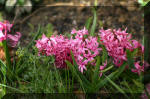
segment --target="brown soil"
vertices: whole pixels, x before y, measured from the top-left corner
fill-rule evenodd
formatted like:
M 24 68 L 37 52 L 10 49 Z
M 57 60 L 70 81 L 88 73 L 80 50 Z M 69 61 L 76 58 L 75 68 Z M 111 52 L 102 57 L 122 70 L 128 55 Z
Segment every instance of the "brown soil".
M 30 36 L 31 28 L 29 28 L 28 23 L 32 24 L 35 28 L 34 32 L 37 31 L 37 28 L 40 23 L 42 26 L 46 26 L 49 22 L 50 23 L 54 26 L 54 29 L 55 33 L 61 34 L 66 33 L 70 33 L 73 28 L 76 28 L 81 29 L 84 27 L 85 23 L 88 18 L 93 16 L 92 12 L 91 10 L 92 6 L 71 6 L 67 5 L 69 6 L 38 6 L 36 10 L 32 13 L 27 15 L 22 16 L 15 20 L 15 28 L 21 32 L 23 36 L 22 37 L 21 45 L 25 45 L 29 42 L 30 42 L 33 37 Z M 143 30 L 144 24 L 144 19 L 142 15 L 143 14 L 143 10 L 134 2 L 134 3 L 128 6 L 126 6 L 127 4 L 128 3 L 120 2 L 118 6 L 118 3 L 114 3 L 117 5 L 109 6 L 98 6 L 97 13 L 98 18 L 97 25 L 97 29 L 96 31 L 97 33 L 99 28 L 100 30 L 99 20 L 104 25 L 102 26 L 106 29 L 111 28 L 119 28 L 123 29 L 128 28 L 126 32 L 133 33 L 133 37 L 140 39 L 143 37 L 141 37 L 144 33 L 144 28 Z M 7 16 L 7 19 L 12 20 L 14 19 L 14 16 Z

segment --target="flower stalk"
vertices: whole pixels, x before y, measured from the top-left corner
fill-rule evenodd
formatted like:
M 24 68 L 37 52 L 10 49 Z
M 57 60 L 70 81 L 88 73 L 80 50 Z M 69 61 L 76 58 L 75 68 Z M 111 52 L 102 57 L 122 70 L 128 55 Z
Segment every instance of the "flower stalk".
M 6 64 L 8 67 L 6 68 L 10 68 L 11 66 L 11 61 L 9 51 L 7 44 L 7 41 L 6 40 L 2 40 L 4 41 L 2 42 L 5 54 L 6 60 Z

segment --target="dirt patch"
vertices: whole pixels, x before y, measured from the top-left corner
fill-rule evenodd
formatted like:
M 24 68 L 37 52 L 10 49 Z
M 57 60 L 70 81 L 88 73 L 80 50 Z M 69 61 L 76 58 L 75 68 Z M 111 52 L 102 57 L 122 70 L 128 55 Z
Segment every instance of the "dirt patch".
M 70 33 L 73 28 L 81 29 L 84 27 L 85 23 L 88 18 L 93 16 L 92 9 L 91 11 L 92 6 L 39 6 L 39 9 L 37 9 L 32 13 L 28 15 L 25 15 L 19 18 L 15 21 L 15 26 L 16 30 L 18 30 L 23 34 L 22 43 L 24 45 L 31 41 L 32 37 L 30 37 L 29 32 L 30 34 L 31 30 L 28 25 L 28 23 L 32 24 L 35 28 L 34 32 L 37 31 L 38 25 L 41 24 L 41 26 L 45 26 L 49 23 L 51 23 L 54 27 L 55 34 L 56 33 L 61 34 L 66 33 Z M 123 29 L 127 28 L 127 32 L 132 33 L 133 33 L 133 37 L 140 39 L 141 39 L 141 37 L 144 33 L 144 22 L 143 11 L 138 5 L 130 6 L 126 6 L 120 5 L 118 6 L 98 6 L 97 9 L 97 14 L 98 18 L 97 25 L 97 29 L 96 31 L 97 33 L 99 28 L 100 30 L 100 26 L 99 23 L 102 23 L 104 28 L 106 29 L 111 28 L 119 28 Z M 11 20 L 15 17 L 11 16 L 7 16 L 7 19 Z

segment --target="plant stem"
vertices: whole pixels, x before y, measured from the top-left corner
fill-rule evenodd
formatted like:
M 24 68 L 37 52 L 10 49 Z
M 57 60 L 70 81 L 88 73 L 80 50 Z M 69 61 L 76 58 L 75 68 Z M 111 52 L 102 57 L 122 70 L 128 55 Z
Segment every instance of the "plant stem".
M 5 54 L 6 60 L 6 65 L 9 67 L 6 67 L 10 69 L 11 65 L 11 61 L 9 51 L 6 40 L 5 40 L 1 43 L 3 43 L 3 46 Z
M 11 66 L 11 62 L 8 48 L 6 40 L 5 39 L 2 43 L 4 49 L 6 60 L 6 64 L 7 68 L 10 68 Z M 4 77 L 4 84 L 6 84 L 6 73 L 7 71 L 5 67 L 4 72 L 5 72 Z M 6 93 L 6 88 L 4 88 L 4 92 Z

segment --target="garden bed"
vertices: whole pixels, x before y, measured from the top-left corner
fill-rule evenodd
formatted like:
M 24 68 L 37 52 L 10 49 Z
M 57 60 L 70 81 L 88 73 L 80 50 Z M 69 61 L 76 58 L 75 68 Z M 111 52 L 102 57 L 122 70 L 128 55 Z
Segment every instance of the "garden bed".
M 0 95 L 7 93 L 66 93 L 72 93 L 69 97 L 75 94 L 75 96 L 81 98 L 92 97 L 96 94 L 95 98 L 101 97 L 101 95 L 108 97 L 112 97 L 118 93 L 127 98 L 131 97 L 134 98 L 143 96 L 147 93 L 142 94 L 144 91 L 144 86 L 143 82 L 145 82 L 144 72 L 146 76 L 146 83 L 148 83 L 149 72 L 149 64 L 147 63 L 148 53 L 146 59 L 144 55 L 145 51 L 143 44 L 144 44 L 144 24 L 143 9 L 135 2 L 131 2 L 126 3 L 122 2 L 118 3 L 116 1 L 111 5 L 107 1 L 105 5 L 95 7 L 90 5 L 94 5 L 92 1 L 87 2 L 83 2 L 78 6 L 79 2 L 73 1 L 69 3 L 54 3 L 47 0 L 40 5 L 35 7 L 31 13 L 25 13 L 19 16 L 4 12 L 4 20 L 9 20 L 13 25 L 13 29 L 8 21 L 4 21 L 0 23 L 1 28 L 0 29 L 0 40 L 2 41 L 0 49 L 1 57 L 0 65 L 1 69 L 0 73 L 3 74 L 0 83 Z M 15 97 L 22 97 L 21 94 Z M 101 0 L 97 2 L 101 5 Z M 17 35 L 12 35 L 15 31 Z M 8 94 L 6 98 L 12 95 Z M 10 28 L 12 32 L 8 32 Z M 6 35 L 2 35 L 4 31 Z M 132 5 L 127 6 L 128 3 Z M 74 4 L 77 6 L 72 6 Z M 90 93 L 92 93 L 90 97 Z

